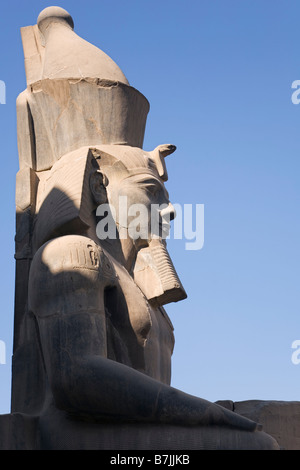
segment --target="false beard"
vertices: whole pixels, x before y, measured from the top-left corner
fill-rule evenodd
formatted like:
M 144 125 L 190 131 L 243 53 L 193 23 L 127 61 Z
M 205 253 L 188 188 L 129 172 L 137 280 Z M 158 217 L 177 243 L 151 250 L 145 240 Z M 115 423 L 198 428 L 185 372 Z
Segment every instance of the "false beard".
M 134 280 L 150 303 L 156 306 L 162 306 L 169 303 L 179 301 L 185 299 L 187 295 L 177 274 L 167 249 L 165 240 L 159 238 L 151 240 L 148 246 L 140 249 L 137 256 L 133 272 Z

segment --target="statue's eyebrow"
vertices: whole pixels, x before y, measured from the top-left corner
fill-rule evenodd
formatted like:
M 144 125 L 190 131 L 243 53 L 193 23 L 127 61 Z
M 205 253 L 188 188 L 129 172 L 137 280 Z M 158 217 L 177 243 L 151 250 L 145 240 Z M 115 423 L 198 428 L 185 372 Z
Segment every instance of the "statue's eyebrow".
M 157 178 L 155 176 L 149 175 L 144 175 L 140 174 L 142 175 L 131 175 L 126 178 L 125 179 L 126 183 L 136 183 L 158 185 L 156 186 L 164 187 L 163 183 Z
M 165 194 L 168 199 L 169 199 L 169 194 L 164 184 L 159 178 L 154 175 L 148 174 L 135 174 L 133 175 L 127 176 L 123 181 L 127 184 L 142 184 L 146 186 L 147 185 L 154 185 L 161 189 Z
M 137 183 L 157 185 L 158 186 L 162 186 L 162 183 L 157 179 L 153 177 L 149 176 L 144 176 L 146 177 L 137 178 Z

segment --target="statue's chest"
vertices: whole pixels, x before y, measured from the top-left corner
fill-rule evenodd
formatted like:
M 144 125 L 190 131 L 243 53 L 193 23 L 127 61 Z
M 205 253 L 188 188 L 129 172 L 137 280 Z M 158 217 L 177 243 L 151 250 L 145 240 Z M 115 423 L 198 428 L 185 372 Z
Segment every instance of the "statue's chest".
M 163 308 L 153 308 L 141 292 L 127 272 L 115 265 L 118 281 L 116 286 L 106 291 L 105 296 L 105 302 L 107 321 L 108 357 L 128 365 L 162 382 L 169 383 L 170 379 L 171 357 L 174 344 L 173 327 Z

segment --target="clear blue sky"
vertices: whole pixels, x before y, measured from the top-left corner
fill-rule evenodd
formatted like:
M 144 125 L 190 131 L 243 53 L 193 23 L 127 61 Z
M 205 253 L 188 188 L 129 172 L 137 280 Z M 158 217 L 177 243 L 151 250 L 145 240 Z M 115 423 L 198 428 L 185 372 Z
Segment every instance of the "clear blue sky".
M 77 33 L 109 54 L 119 65 L 132 85 L 148 97 L 151 107 L 146 130 L 144 149 L 150 150 L 162 143 L 174 143 L 178 149 L 168 160 L 168 189 L 173 203 L 205 205 L 205 241 L 203 250 L 185 251 L 185 240 L 170 240 L 168 245 L 175 265 L 188 294 L 188 300 L 166 307 L 175 327 L 176 344 L 173 359 L 172 385 L 187 392 L 210 400 L 229 399 L 236 401 L 251 399 L 300 400 L 300 366 L 292 363 L 292 342 L 300 337 L 300 255 L 299 190 L 300 166 L 300 106 L 292 103 L 292 81 L 300 79 L 300 2 L 288 0 L 159 0 L 65 1 L 57 4 L 72 13 Z M 0 26 L 1 78 L 6 84 L 6 105 L 0 105 L 1 129 L 1 194 L 0 339 L 6 343 L 7 363 L 0 366 L 0 413 L 9 413 L 13 322 L 14 286 L 15 175 L 18 170 L 15 99 L 26 86 L 19 27 L 35 24 L 39 12 L 52 3 L 39 0 L 11 1 L 1 5 Z

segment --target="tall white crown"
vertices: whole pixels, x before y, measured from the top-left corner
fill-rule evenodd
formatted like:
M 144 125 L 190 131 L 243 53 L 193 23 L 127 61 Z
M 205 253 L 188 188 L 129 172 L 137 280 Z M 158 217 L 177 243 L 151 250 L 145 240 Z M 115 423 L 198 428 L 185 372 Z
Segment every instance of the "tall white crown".
M 76 34 L 73 29 L 74 25 L 73 19 L 67 11 L 59 7 L 48 7 L 40 13 L 36 25 L 21 28 L 27 83 L 27 90 L 18 96 L 17 105 L 20 168 L 28 166 L 37 171 L 48 169 L 65 154 L 84 146 L 95 146 L 105 144 L 121 144 L 142 148 L 149 104 L 146 98 L 137 90 L 129 85 L 128 81 L 118 65 L 105 53 Z

